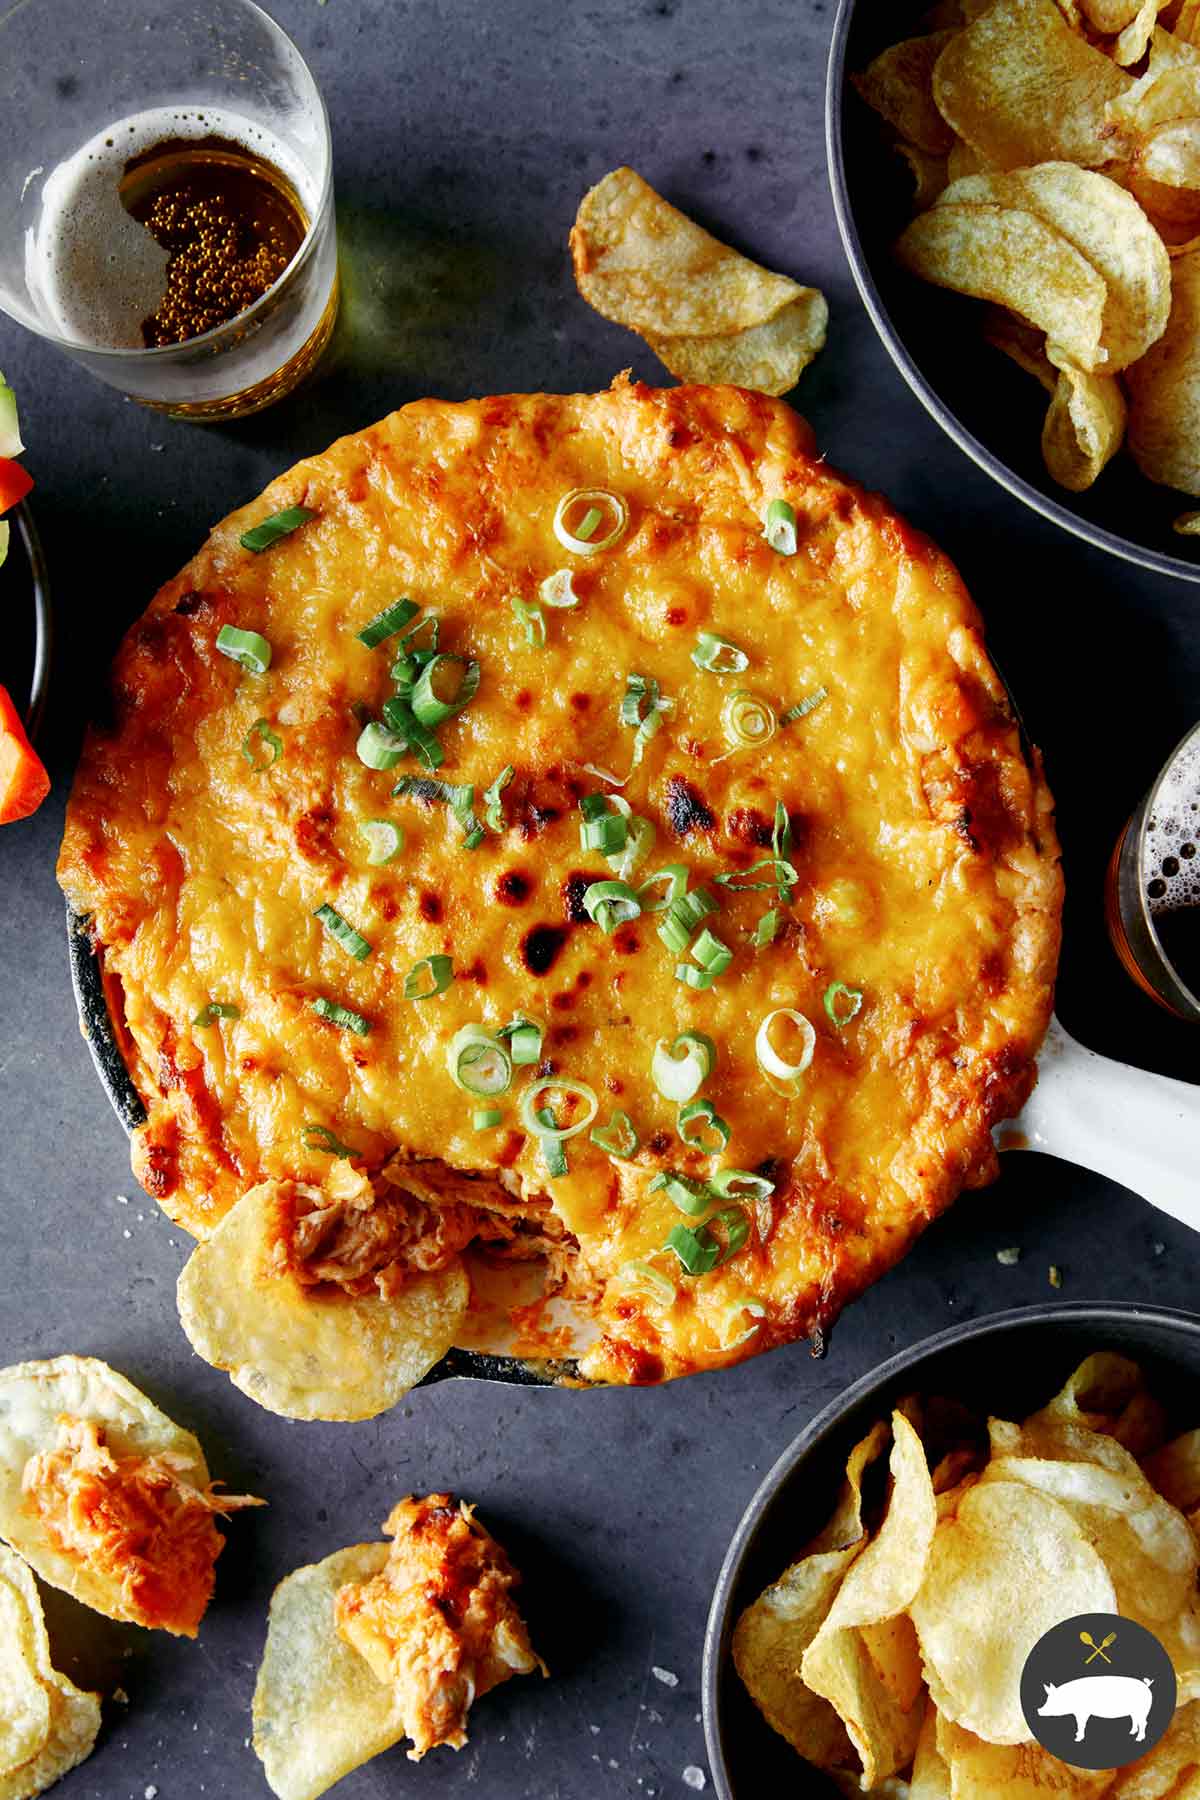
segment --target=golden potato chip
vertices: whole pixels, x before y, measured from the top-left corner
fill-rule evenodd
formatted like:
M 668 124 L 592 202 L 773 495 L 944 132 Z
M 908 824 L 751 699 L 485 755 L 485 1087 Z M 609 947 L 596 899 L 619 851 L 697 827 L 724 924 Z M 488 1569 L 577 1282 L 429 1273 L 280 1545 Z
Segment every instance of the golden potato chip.
M 1073 1370 L 1062 1387 L 1048 1403 L 1027 1419 L 1025 1429 L 1036 1430 L 1040 1424 L 1059 1421 L 1086 1426 L 1093 1430 L 1103 1430 L 1106 1422 L 1114 1421 L 1143 1389 L 1142 1371 L 1137 1363 L 1115 1352 L 1102 1351 L 1091 1354 Z
M 1100 1558 L 1063 1505 L 1023 1484 L 984 1479 L 964 1496 L 955 1517 L 938 1524 L 924 1580 L 911 1606 L 932 1691 L 942 1713 L 981 1737 L 998 1744 L 1022 1744 L 1031 1738 L 1019 1702 L 1020 1675 L 1029 1651 L 1049 1627 L 1078 1613 L 1117 1611 L 1114 1586 Z
M 1200 1782 L 1200 1704 L 1194 1702 L 1178 1707 L 1162 1738 L 1152 1751 L 1116 1772 L 1110 1793 L 1114 1800 L 1173 1800 L 1185 1800 L 1196 1791 L 1193 1784 Z
M 47 1689 L 40 1677 L 33 1639 L 33 1624 L 20 1591 L 5 1579 L 5 1562 L 0 1560 L 0 1770 L 11 1769 L 33 1758 L 46 1742 L 50 1729 L 50 1701 Z M 4 1558 L 16 1561 L 11 1552 L 4 1551 Z
M 1200 118 L 1191 118 L 1159 126 L 1146 139 L 1138 152 L 1138 172 L 1147 179 L 1169 187 L 1195 190 L 1200 189 Z
M 1105 36 L 1115 36 L 1128 26 L 1138 15 L 1141 0 L 1078 0 L 1083 15 L 1096 31 Z
M 935 201 L 949 179 L 947 157 L 930 154 L 911 144 L 898 141 L 893 146 L 894 151 L 906 165 L 913 181 L 912 208 L 914 212 L 923 211 Z
M 1200 109 L 1200 58 L 1180 58 L 1176 50 L 1165 50 L 1162 41 L 1166 34 L 1159 33 L 1155 37 L 1151 63 L 1145 75 L 1126 92 L 1111 99 L 1106 108 L 1110 154 L 1131 155 L 1157 128 L 1196 116 Z
M 1033 213 L 1073 245 L 1102 277 L 1108 288 L 1101 337 L 1104 373 L 1112 374 L 1138 359 L 1165 331 L 1171 304 L 1171 266 L 1165 247 L 1135 199 L 1126 190 L 1101 173 L 1060 162 L 1006 174 L 976 175 L 952 183 L 937 204 L 994 204 Z
M 184 1331 L 196 1352 L 212 1365 L 227 1371 L 237 1387 L 269 1410 L 291 1418 L 353 1420 L 372 1417 L 394 1405 L 438 1362 L 453 1342 L 470 1300 L 469 1280 L 459 1265 L 413 1279 L 393 1298 L 326 1293 L 301 1284 L 290 1271 L 279 1271 L 271 1258 L 276 1183 L 265 1182 L 248 1191 L 225 1216 L 211 1237 L 196 1246 L 178 1281 L 178 1306 Z
M 1200 0 L 1182 0 L 1174 14 L 1171 24 L 1170 34 L 1175 41 L 1189 47 L 1200 45 Z
M 56 1676 L 54 1685 L 50 1686 L 50 1728 L 47 1740 L 32 1759 L 19 1767 L 0 1774 L 0 1800 L 34 1800 L 87 1757 L 93 1748 L 101 1720 L 98 1696 L 78 1689 L 64 1677 Z
M 346 1774 L 403 1739 L 404 1730 L 394 1690 L 376 1679 L 365 1660 L 339 1637 L 334 1622 L 334 1597 L 344 1584 L 371 1579 L 385 1568 L 390 1545 L 379 1542 L 350 1547 L 292 1573 L 277 1587 L 271 1601 L 266 1643 L 253 1698 L 253 1742 L 271 1789 L 282 1800 L 314 1800 Z
M 93 1746 L 101 1720 L 99 1696 L 81 1690 L 53 1667 L 39 1591 L 29 1566 L 10 1549 L 0 1545 L 0 1800 L 32 1800 L 88 1755 Z M 36 1729 L 29 1730 L 31 1718 L 36 1714 Z M 32 1701 L 32 1688 L 37 1687 L 39 1697 Z
M 910 1422 L 897 1410 L 892 1417 L 893 1443 L 889 1466 L 893 1484 L 887 1512 L 876 1536 L 851 1565 L 821 1626 L 803 1656 L 801 1670 L 806 1687 L 828 1700 L 841 1718 L 863 1766 L 862 1786 L 868 1788 L 906 1766 L 914 1752 L 922 1718 L 911 1673 L 920 1666 L 916 1647 L 903 1630 L 867 1637 L 866 1628 L 883 1625 L 905 1610 L 920 1586 L 937 1524 L 936 1504 L 924 1449 Z
M 1188 494 L 1200 496 L 1200 251 L 1192 251 L 1173 261 L 1173 304 L 1165 334 L 1138 363 L 1126 372 L 1130 405 L 1127 442 L 1140 469 L 1150 480 L 1179 489 Z
M 1200 511 L 1188 511 L 1178 516 L 1173 522 L 1172 530 L 1182 536 L 1200 535 Z
M 1105 360 L 1102 339 L 1108 290 L 1102 275 L 1060 232 L 1029 211 L 991 204 L 947 204 L 944 195 L 934 207 L 911 222 L 899 239 L 895 250 L 901 263 L 913 273 L 936 284 L 1007 307 L 1046 334 L 1061 356 L 1080 368 L 1094 370 Z
M 1067 1800 L 1094 1800 L 1108 1791 L 1113 1776 L 1110 1771 L 1093 1772 L 1065 1764 L 1034 1742 L 1011 1745 L 996 1745 L 983 1740 L 965 1728 L 939 1715 L 936 1722 L 937 1747 L 950 1776 L 950 1793 L 954 1800 L 1046 1800 L 1049 1793 Z
M 1047 412 L 1041 440 L 1044 463 L 1053 480 L 1069 491 L 1082 492 L 1091 486 L 1120 447 L 1125 431 L 1126 407 L 1121 388 L 1114 376 L 1090 374 L 1069 368 L 1059 372 L 1056 389 Z
M 985 341 L 1006 355 L 1022 369 L 1036 379 L 1051 396 L 1056 392 L 1059 373 L 1046 354 L 1045 336 L 1002 307 L 990 306 L 985 311 L 983 334 Z
M 1200 1505 L 1200 1427 L 1186 1432 L 1160 1447 L 1147 1457 L 1143 1465 L 1144 1472 L 1152 1485 L 1171 1505 L 1186 1513 Z M 1200 514 L 1186 515 L 1200 521 Z
M 22 1482 L 30 1459 L 55 1450 L 60 1438 L 59 1418 L 99 1422 L 108 1448 L 115 1457 L 168 1457 L 179 1479 L 206 1495 L 212 1485 L 203 1452 L 196 1438 L 176 1425 L 126 1378 L 96 1359 L 65 1355 L 50 1361 L 24 1363 L 0 1371 L 0 1536 L 44 1579 L 100 1613 L 120 1620 L 137 1616 L 129 1610 L 120 1569 L 86 1560 L 63 1549 L 39 1512 L 28 1505 Z
M 947 158 L 947 181 L 954 181 L 972 174 L 988 172 L 996 166 L 976 151 L 962 139 L 956 138 Z
M 799 289 L 798 297 L 762 324 L 726 336 L 646 336 L 646 342 L 671 373 L 686 383 L 738 385 L 771 395 L 784 395 L 795 386 L 802 372 L 824 346 L 828 319 L 828 305 L 819 290 Z
M 846 1464 L 846 1479 L 833 1516 L 792 1566 L 741 1614 L 733 1635 L 732 1654 L 740 1678 L 767 1722 L 809 1761 L 826 1770 L 854 1763 L 853 1747 L 838 1716 L 828 1702 L 807 1690 L 800 1672 L 801 1657 L 827 1615 L 844 1575 L 865 1542 L 860 1497 L 864 1472 L 885 1447 L 891 1434 L 882 1420 L 853 1448 Z
M 654 337 L 708 337 L 732 334 L 765 323 L 805 292 L 794 280 L 771 272 L 724 245 L 668 203 L 633 170 L 624 166 L 605 176 L 582 200 L 569 238 L 577 285 L 584 299 L 606 318 Z
M 934 95 L 939 110 L 957 134 L 1000 169 L 1013 169 L 1058 159 L 1097 168 L 1113 155 L 1104 135 L 1107 104 L 1132 88 L 1132 78 L 1068 24 L 1053 0 L 996 0 L 978 20 L 952 37 L 934 71 Z
M 955 136 L 935 104 L 932 84 L 934 65 L 955 33 L 945 30 L 903 40 L 885 49 L 860 73 L 851 78 L 862 99 L 887 121 L 904 140 L 933 155 L 944 155 L 952 146 Z
M 1121 31 L 1112 50 L 1113 59 L 1119 66 L 1128 67 L 1139 62 L 1146 55 L 1156 27 L 1158 13 L 1167 0 L 1143 0 L 1140 8 L 1130 21 Z
M 952 1800 L 950 1772 L 937 1746 L 937 1711 L 931 1700 L 927 1705 L 917 1743 L 911 1775 L 910 1800 Z

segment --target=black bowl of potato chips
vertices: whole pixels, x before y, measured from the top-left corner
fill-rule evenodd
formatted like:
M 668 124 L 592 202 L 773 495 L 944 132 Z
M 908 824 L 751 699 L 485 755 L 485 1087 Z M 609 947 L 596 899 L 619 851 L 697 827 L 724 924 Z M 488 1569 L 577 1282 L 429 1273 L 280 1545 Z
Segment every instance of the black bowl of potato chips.
M 702 1702 L 710 1767 L 719 1800 L 753 1800 L 768 1792 L 952 1795 L 974 1800 L 1044 1789 L 1070 1800 L 1193 1792 L 1182 1777 L 1200 1782 L 1200 1317 L 1164 1309 L 1079 1303 L 1034 1307 L 973 1321 L 930 1338 L 861 1379 L 812 1421 L 764 1479 L 734 1535 L 716 1585 L 705 1642 Z M 1066 1618 L 1116 1613 L 1141 1623 L 1158 1638 L 1177 1672 L 1177 1708 L 1161 1742 L 1110 1777 L 1060 1762 L 1035 1742 L 1020 1708 L 1020 1676 L 1033 1644 Z
M 1011 492 L 1055 522 L 1099 547 L 1162 573 L 1200 581 L 1200 6 L 1185 0 L 935 0 L 935 5 L 841 0 L 827 75 L 827 142 L 834 201 L 846 250 L 867 310 L 901 373 L 952 439 Z

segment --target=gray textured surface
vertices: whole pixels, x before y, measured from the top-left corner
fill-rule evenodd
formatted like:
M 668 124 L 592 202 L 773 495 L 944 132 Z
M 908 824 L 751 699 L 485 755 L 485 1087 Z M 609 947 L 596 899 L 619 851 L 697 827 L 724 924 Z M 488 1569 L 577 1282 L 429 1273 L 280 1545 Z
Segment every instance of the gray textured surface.
M 345 1800 L 399 1794 L 541 1800 L 684 1795 L 683 1767 L 704 1762 L 697 1687 L 703 1618 L 723 1548 L 760 1474 L 812 1411 L 892 1348 L 967 1315 L 1048 1297 L 1047 1265 L 1063 1267 L 1063 1298 L 1138 1297 L 1187 1306 L 1197 1268 L 1195 1240 L 1125 1192 L 1044 1158 L 1010 1158 L 999 1187 L 967 1199 L 840 1326 L 822 1364 L 798 1346 L 729 1374 L 654 1391 L 563 1395 L 448 1382 L 374 1424 L 292 1427 L 261 1413 L 190 1355 L 175 1322 L 171 1292 L 185 1245 L 131 1183 L 126 1148 L 75 1029 L 53 863 L 79 724 L 112 640 L 220 517 L 294 458 L 418 395 L 600 386 L 628 362 L 652 381 L 659 369 L 638 343 L 575 299 L 563 244 L 581 190 L 609 167 L 627 160 L 699 218 L 764 260 L 824 286 L 834 310 L 830 346 L 798 395 L 832 460 L 886 491 L 957 558 L 977 596 L 1057 791 L 1071 890 L 1061 992 L 1064 1021 L 1095 1048 L 1183 1076 L 1193 1071 L 1196 1039 L 1129 989 L 1102 937 L 1099 878 L 1116 833 L 1169 746 L 1200 709 L 1196 591 L 1142 577 L 1054 533 L 999 492 L 941 437 L 894 374 L 859 307 L 840 253 L 824 181 L 820 91 L 830 11 L 813 0 L 619 0 L 552 7 L 532 1 L 275 0 L 322 82 L 333 118 L 351 326 L 319 384 L 258 421 L 222 430 L 177 425 L 136 410 L 0 320 L 0 364 L 20 387 L 40 522 L 54 563 L 63 647 L 47 741 L 56 792 L 33 823 L 5 829 L 0 847 L 0 1361 L 77 1349 L 108 1357 L 202 1435 L 217 1474 L 268 1495 L 271 1508 L 236 1521 L 200 1643 L 185 1644 L 97 1622 L 64 1601 L 51 1614 L 65 1667 L 124 1687 L 96 1754 L 62 1789 L 65 1800 L 265 1795 L 244 1738 L 270 1586 L 294 1565 L 371 1534 L 401 1491 L 446 1485 L 473 1497 L 528 1571 L 530 1616 L 555 1680 L 514 1682 L 481 1704 L 468 1750 L 436 1753 L 416 1770 L 398 1751 L 345 1782 Z M 1020 1265 L 1001 1269 L 995 1248 L 1022 1244 Z

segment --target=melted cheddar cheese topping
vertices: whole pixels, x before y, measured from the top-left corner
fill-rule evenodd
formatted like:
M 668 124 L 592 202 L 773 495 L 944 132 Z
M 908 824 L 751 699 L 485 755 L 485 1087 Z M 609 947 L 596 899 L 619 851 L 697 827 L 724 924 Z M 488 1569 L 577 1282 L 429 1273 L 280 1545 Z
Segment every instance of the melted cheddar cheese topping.
M 554 1219 L 573 1247 L 567 1284 L 589 1300 L 602 1333 L 581 1367 L 597 1379 L 651 1380 L 731 1360 L 820 1329 L 966 1186 L 995 1175 L 991 1127 L 1024 1103 L 1051 1003 L 1062 893 L 1050 798 L 984 650 L 977 613 L 950 562 L 890 511 L 816 459 L 806 429 L 783 404 L 735 389 L 649 390 L 621 379 L 608 394 L 415 404 L 300 464 L 222 525 L 127 635 L 115 664 L 113 723 L 90 734 L 70 806 L 59 877 L 96 936 L 149 1119 L 135 1139 L 135 1170 L 172 1216 L 203 1237 L 244 1190 L 267 1176 L 321 1185 L 331 1164 L 304 1129 L 325 1127 L 372 1173 L 397 1155 L 481 1182 Z M 425 773 L 415 756 L 381 774 L 356 758 L 362 711 L 380 717 L 396 641 L 367 650 L 355 633 L 402 594 L 440 616 L 440 647 L 479 661 L 478 696 L 437 731 L 446 756 L 437 778 L 483 790 L 511 763 L 502 830 L 467 851 L 449 806 L 390 796 L 397 776 Z M 579 800 L 630 771 L 635 738 L 618 713 L 629 673 L 654 679 L 673 704 L 621 794 L 657 834 L 634 882 L 677 862 L 722 902 L 706 923 L 734 953 L 730 967 L 704 992 L 683 985 L 648 913 L 606 935 L 582 911 L 582 893 L 613 870 L 580 847 Z M 528 1070 L 518 1069 L 500 1127 L 481 1131 L 446 1068 L 449 1040 L 472 1021 L 497 1030 L 519 1012 L 544 1022 L 543 1067 L 595 1089 L 601 1113 L 627 1112 L 642 1142 L 632 1160 L 613 1160 L 583 1134 L 566 1143 L 568 1172 L 555 1180 L 517 1113 Z M 774 1185 L 739 1252 L 710 1274 L 689 1276 L 663 1244 L 684 1217 L 651 1178 L 665 1168 L 703 1180 L 720 1165 L 763 1172 Z M 686 1147 L 649 1071 L 656 1041 L 691 1029 L 714 1040 L 718 1063 L 701 1090 L 731 1129 L 729 1147 L 714 1160 Z M 714 887 L 714 878 L 767 858 L 778 802 L 790 817 L 796 883 L 774 942 L 755 948 L 754 929 L 776 895 Z M 575 487 L 614 492 L 630 509 L 624 537 L 594 557 L 566 552 L 552 531 L 558 500 Z M 800 1010 L 817 1031 L 811 1066 L 789 1094 L 764 1079 L 754 1049 L 761 1019 L 781 1006 Z M 823 687 L 826 699 L 757 748 L 730 751 L 722 710 L 736 687 L 761 695 L 778 713 Z M 537 605 L 541 581 L 571 568 L 579 606 L 545 612 L 545 647 L 530 646 L 511 601 Z M 238 536 L 265 516 L 299 504 L 316 517 L 262 554 L 248 553 Z M 216 651 L 222 625 L 262 633 L 274 655 L 258 678 Z M 750 660 L 736 677 L 702 671 L 690 655 L 704 630 L 733 640 Z M 455 979 L 435 999 L 404 1000 L 404 976 L 429 955 L 451 956 Z M 359 822 L 382 816 L 402 824 L 407 842 L 394 862 L 370 867 Z M 799 549 L 783 556 L 763 538 L 771 499 L 794 507 Z M 372 946 L 355 961 L 313 916 L 327 902 Z M 257 771 L 241 748 L 260 718 L 283 742 L 277 761 Z M 311 1004 L 320 995 L 361 1013 L 372 1029 L 363 1037 L 320 1020 Z M 839 1028 L 822 1003 L 836 980 L 863 994 L 860 1011 Z M 677 1290 L 671 1302 L 627 1279 L 629 1261 L 649 1261 Z M 237 1018 L 192 1023 L 210 1001 L 237 1007 Z

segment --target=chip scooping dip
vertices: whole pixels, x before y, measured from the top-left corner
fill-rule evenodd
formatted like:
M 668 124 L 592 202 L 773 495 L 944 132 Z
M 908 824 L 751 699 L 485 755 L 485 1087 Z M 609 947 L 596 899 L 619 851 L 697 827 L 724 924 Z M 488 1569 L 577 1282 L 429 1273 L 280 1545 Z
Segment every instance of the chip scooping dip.
M 40 1596 L 29 1566 L 12 1551 L 0 1544 L 0 1800 L 33 1800 L 91 1752 L 100 1723 L 99 1696 L 79 1688 L 53 1667 Z
M 669 370 L 684 382 L 738 385 L 776 396 L 788 392 L 824 344 L 829 310 L 822 294 L 761 266 L 724 245 L 667 202 L 633 170 L 623 166 L 603 178 L 582 200 L 569 238 L 576 280 L 581 296 L 602 315 L 639 333 Z
M 224 1543 L 215 1518 L 262 1501 L 216 1493 L 198 1440 L 173 1422 L 123 1376 L 96 1359 L 63 1355 L 50 1361 L 24 1363 L 0 1370 L 0 1535 L 43 1579 L 108 1617 L 194 1638 L 212 1592 L 215 1563 Z
M 1128 1358 L 1100 1351 L 1084 1361 L 1049 1403 L 1021 1423 L 992 1417 L 986 1427 L 954 1402 L 908 1400 L 852 1450 L 835 1516 L 794 1565 L 740 1616 L 733 1637 L 734 1666 L 768 1724 L 847 1792 L 902 1793 L 914 1800 L 1027 1800 L 1049 1792 L 1084 1800 L 1104 1794 L 1131 1800 L 1184 1800 L 1200 1791 L 1200 1612 L 1196 1603 L 1200 1546 L 1188 1516 L 1200 1502 L 1200 1430 L 1169 1439 L 1166 1413 Z M 1121 1770 L 1090 1771 L 1069 1766 L 1035 1744 L 1020 1704 L 1021 1674 L 1030 1651 L 1050 1627 L 1083 1613 L 1119 1613 L 1155 1633 L 1177 1673 L 1178 1713 L 1166 1737 Z M 890 1435 L 891 1450 L 884 1493 L 882 1452 Z
M 313 1800 L 352 1769 L 408 1737 L 412 1761 L 439 1744 L 463 1747 L 467 1714 L 474 1700 L 514 1675 L 548 1670 L 531 1648 L 527 1630 L 511 1596 L 521 1579 L 500 1546 L 474 1517 L 473 1509 L 443 1494 L 400 1500 L 383 1526 L 393 1543 L 357 1545 L 286 1577 L 272 1599 L 267 1641 L 254 1698 L 254 1743 L 272 1790 L 283 1800 Z

